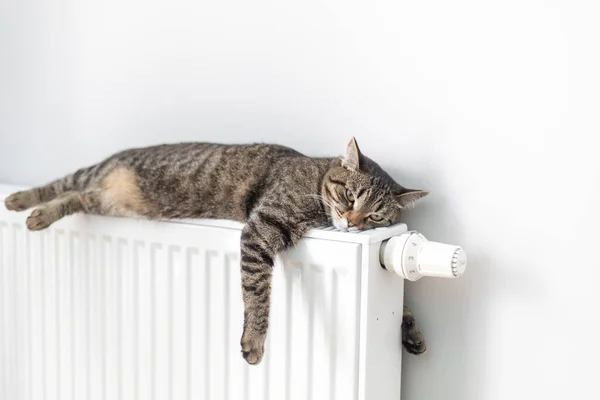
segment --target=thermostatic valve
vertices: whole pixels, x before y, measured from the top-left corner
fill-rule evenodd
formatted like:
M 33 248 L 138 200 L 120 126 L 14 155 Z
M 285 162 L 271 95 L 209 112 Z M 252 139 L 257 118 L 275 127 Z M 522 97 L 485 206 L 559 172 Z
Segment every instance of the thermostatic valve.
M 393 237 L 382 243 L 380 251 L 380 262 L 387 269 L 410 281 L 415 281 L 424 276 L 451 278 L 456 278 L 462 275 L 466 267 L 467 258 L 465 252 L 457 246 L 428 241 L 422 234 L 412 231 Z

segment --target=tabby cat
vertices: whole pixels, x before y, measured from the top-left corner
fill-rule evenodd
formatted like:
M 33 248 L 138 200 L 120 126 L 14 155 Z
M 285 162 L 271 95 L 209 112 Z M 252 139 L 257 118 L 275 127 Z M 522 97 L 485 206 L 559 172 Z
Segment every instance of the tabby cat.
M 399 221 L 401 211 L 428 193 L 424 191 L 406 189 L 398 184 L 374 162 L 361 153 L 353 138 L 342 158 L 311 158 L 283 146 L 266 144 L 228 145 L 205 143 L 184 143 L 126 150 L 110 157 L 104 161 L 44 186 L 12 194 L 4 201 L 7 209 L 21 211 L 37 205 L 25 222 L 29 230 L 41 230 L 65 216 L 80 212 L 94 214 L 155 219 L 194 218 L 220 218 L 245 222 L 241 237 L 241 267 L 244 319 L 241 347 L 243 356 L 249 364 L 258 364 L 263 356 L 269 318 L 271 282 L 273 259 L 278 253 L 295 245 L 309 229 L 330 224 L 341 230 L 352 229 L 366 229 L 388 226 Z M 423 339 L 409 310 L 405 307 L 402 342 L 408 351 L 417 354 L 426 350 Z

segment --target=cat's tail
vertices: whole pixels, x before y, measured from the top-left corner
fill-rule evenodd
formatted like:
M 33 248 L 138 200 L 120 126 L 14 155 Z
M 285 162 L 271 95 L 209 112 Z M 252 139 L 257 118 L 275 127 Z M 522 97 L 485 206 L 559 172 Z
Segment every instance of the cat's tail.
M 50 201 L 67 192 L 74 191 L 82 191 L 95 185 L 106 168 L 106 163 L 101 163 L 93 166 L 80 169 L 74 173 L 45 185 L 27 190 L 14 193 L 5 199 L 5 205 L 8 210 L 22 211 L 30 208 Z

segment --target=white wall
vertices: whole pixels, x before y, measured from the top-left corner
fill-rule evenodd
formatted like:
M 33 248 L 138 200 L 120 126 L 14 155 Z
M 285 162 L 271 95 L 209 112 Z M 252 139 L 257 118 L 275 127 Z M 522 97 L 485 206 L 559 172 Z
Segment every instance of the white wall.
M 356 136 L 364 152 L 384 165 L 403 185 L 431 190 L 431 196 L 407 217 L 409 224 L 431 238 L 463 245 L 471 260 L 465 277 L 455 281 L 428 279 L 407 286 L 407 302 L 413 306 L 428 340 L 429 352 L 420 358 L 405 357 L 403 400 L 560 399 L 597 399 L 600 352 L 600 261 L 596 254 L 600 216 L 600 160 L 598 148 L 600 96 L 599 9 L 598 2 L 565 0 L 453 1 L 234 1 L 202 2 L 130 0 L 3 0 L 0 4 L 0 182 L 39 184 L 126 147 L 185 140 L 236 142 L 262 141 L 283 143 L 311 155 L 339 155 L 352 135 Z

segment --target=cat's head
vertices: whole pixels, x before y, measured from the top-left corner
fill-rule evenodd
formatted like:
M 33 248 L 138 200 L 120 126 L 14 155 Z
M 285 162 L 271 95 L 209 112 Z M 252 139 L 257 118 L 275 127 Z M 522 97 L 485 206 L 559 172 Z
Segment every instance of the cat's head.
M 422 190 L 415 190 L 407 189 L 398 184 L 376 163 L 361 153 L 355 140 L 353 137 L 347 148 L 346 154 L 341 160 L 341 165 L 331 168 L 325 176 L 322 188 L 322 195 L 334 226 L 339 229 L 344 230 L 352 227 L 356 227 L 361 230 L 387 226 L 399 222 L 401 210 L 408 208 L 429 193 Z

